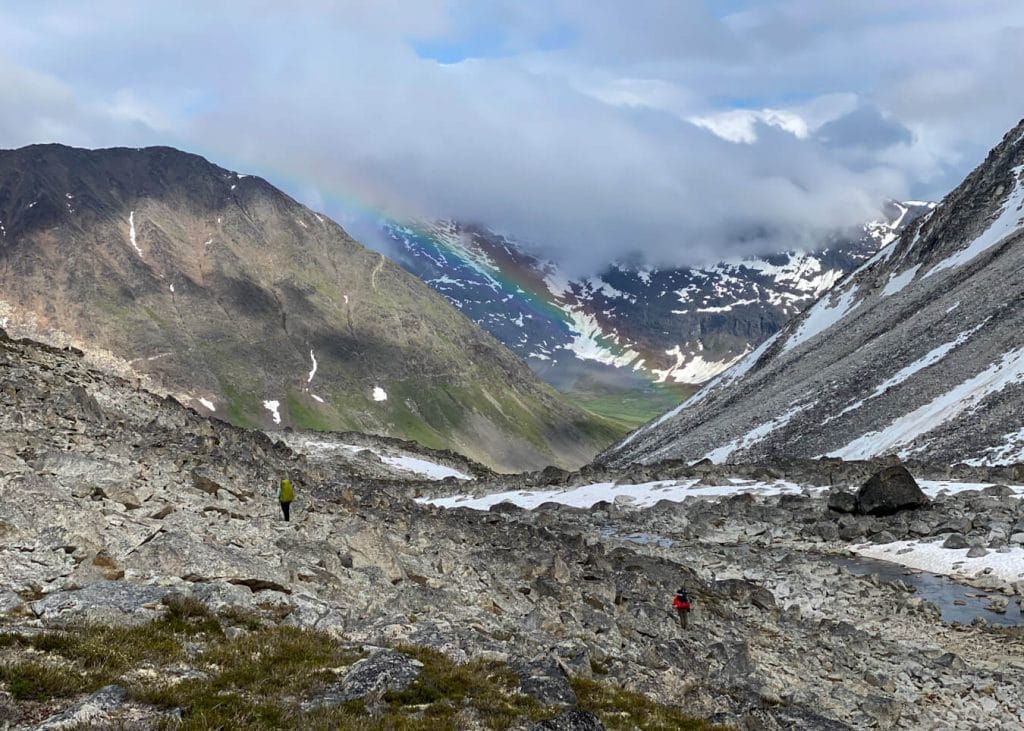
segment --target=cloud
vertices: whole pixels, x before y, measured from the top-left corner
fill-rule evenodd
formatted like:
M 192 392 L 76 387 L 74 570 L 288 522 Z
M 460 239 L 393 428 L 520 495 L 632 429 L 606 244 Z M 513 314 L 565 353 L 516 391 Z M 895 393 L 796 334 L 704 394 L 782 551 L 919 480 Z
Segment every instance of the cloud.
M 885 117 L 877 107 L 865 105 L 823 125 L 817 130 L 817 136 L 827 147 L 856 148 L 867 150 L 883 150 L 897 144 L 909 145 L 913 143 L 913 134 L 909 129 L 897 120 Z
M 523 237 L 580 272 L 635 254 L 659 263 L 687 264 L 820 240 L 823 232 L 873 217 L 885 197 L 938 197 L 961 178 L 1020 115 L 1013 78 L 1024 61 L 1018 38 L 1024 11 L 1018 2 L 995 0 L 968 9 L 955 0 L 909 0 L 905 3 L 799 0 L 746 1 L 642 0 L 627 4 L 610 0 L 397 0 L 294 3 L 186 0 L 170 9 L 100 0 L 87 5 L 65 1 L 0 10 L 7 55 L 0 65 L 5 98 L 0 110 L 0 146 L 52 140 L 87 146 L 171 144 L 205 155 L 220 164 L 263 175 L 295 196 L 340 218 L 354 207 L 377 209 L 398 217 L 455 217 L 482 222 Z

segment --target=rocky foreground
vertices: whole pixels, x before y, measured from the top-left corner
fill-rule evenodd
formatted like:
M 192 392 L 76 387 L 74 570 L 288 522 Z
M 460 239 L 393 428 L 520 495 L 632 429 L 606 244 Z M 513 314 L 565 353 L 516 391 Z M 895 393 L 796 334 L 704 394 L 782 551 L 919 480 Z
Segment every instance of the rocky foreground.
M 588 510 L 553 506 L 527 512 L 507 504 L 485 511 L 439 508 L 412 500 L 469 486 L 361 478 L 299 454 L 281 442 L 210 420 L 85 367 L 74 354 L 0 338 L 0 678 L 0 715 L 17 728 L 68 728 L 80 723 L 199 728 L 209 709 L 188 698 L 220 698 L 252 726 L 385 724 L 391 713 L 423 728 L 528 728 L 558 716 L 557 728 L 683 728 L 684 716 L 740 728 L 1019 728 L 1024 719 L 1024 638 L 1015 630 L 941 624 L 935 609 L 902 587 L 851 574 L 827 560 L 854 541 L 952 534 L 996 550 L 1022 530 L 1022 503 L 1001 494 L 967 493 L 889 517 L 860 516 L 829 509 L 827 495 L 752 496 L 665 503 L 643 511 L 609 502 Z M 239 656 L 288 658 L 288 647 L 301 647 L 311 663 L 281 677 L 271 662 L 226 676 Z M 42 696 L 25 690 L 25 663 L 93 684 L 65 684 Z M 300 485 L 291 524 L 280 521 L 273 485 L 284 471 Z M 668 609 L 672 593 L 682 583 L 698 608 L 684 632 Z M 831 462 L 828 467 L 835 486 L 855 486 L 873 466 Z M 442 664 L 449 675 L 467 669 L 499 690 L 473 696 L 465 683 L 440 682 Z M 584 478 L 553 472 L 486 484 L 490 490 Z M 767 469 L 766 475 L 822 484 L 823 475 L 804 464 Z M 99 664 L 68 637 L 104 643 L 125 662 Z M 123 630 L 143 627 L 163 651 L 130 650 Z M 276 708 L 253 720 L 255 701 L 269 683 Z M 719 469 L 704 468 L 703 480 L 725 480 Z M 658 538 L 642 545 L 626 537 L 638 532 Z M 1006 583 L 1008 599 L 1022 587 Z

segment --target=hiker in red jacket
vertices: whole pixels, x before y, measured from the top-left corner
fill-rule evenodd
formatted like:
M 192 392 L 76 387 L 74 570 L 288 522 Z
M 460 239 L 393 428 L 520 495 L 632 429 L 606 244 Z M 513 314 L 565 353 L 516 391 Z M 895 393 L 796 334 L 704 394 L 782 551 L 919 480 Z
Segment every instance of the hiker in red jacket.
M 672 604 L 678 614 L 680 625 L 685 630 L 688 625 L 688 615 L 691 609 L 691 603 L 685 588 L 680 588 L 674 598 Z

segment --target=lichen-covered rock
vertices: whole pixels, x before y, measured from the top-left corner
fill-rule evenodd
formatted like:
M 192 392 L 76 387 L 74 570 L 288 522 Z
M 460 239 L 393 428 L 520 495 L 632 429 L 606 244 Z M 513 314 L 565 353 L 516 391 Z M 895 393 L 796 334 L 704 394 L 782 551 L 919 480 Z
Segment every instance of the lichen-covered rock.
M 356 699 L 372 702 L 380 699 L 385 692 L 405 690 L 418 678 L 423 669 L 423 663 L 403 653 L 391 650 L 379 650 L 370 656 L 355 663 L 340 682 L 328 686 L 315 696 L 309 699 L 303 704 L 306 709 L 334 706 Z

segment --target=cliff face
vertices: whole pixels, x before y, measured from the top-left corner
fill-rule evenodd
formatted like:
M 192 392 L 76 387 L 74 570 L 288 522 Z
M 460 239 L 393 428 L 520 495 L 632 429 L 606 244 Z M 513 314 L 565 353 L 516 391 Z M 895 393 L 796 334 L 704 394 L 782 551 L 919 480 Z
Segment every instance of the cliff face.
M 1024 235 L 1024 122 L 1009 132 L 983 163 L 933 211 L 914 222 L 900 238 L 839 284 L 763 345 L 679 407 L 636 431 L 598 459 L 613 466 L 675 458 L 741 461 L 776 455 L 809 457 L 834 456 L 851 459 L 890 454 L 938 463 L 1005 464 L 1024 461 L 1024 435 L 1018 423 L 1024 392 Z
M 577 465 L 610 439 L 612 432 L 562 401 L 511 354 L 414 277 L 354 241 L 336 223 L 298 204 L 262 179 L 226 171 L 197 156 L 167 148 L 84 150 L 43 144 L 0 154 L 0 315 L 11 331 L 64 342 L 120 360 L 125 369 L 205 413 L 245 426 L 363 431 L 417 440 L 430 447 L 454 449 L 500 469 L 524 469 L 552 463 Z

